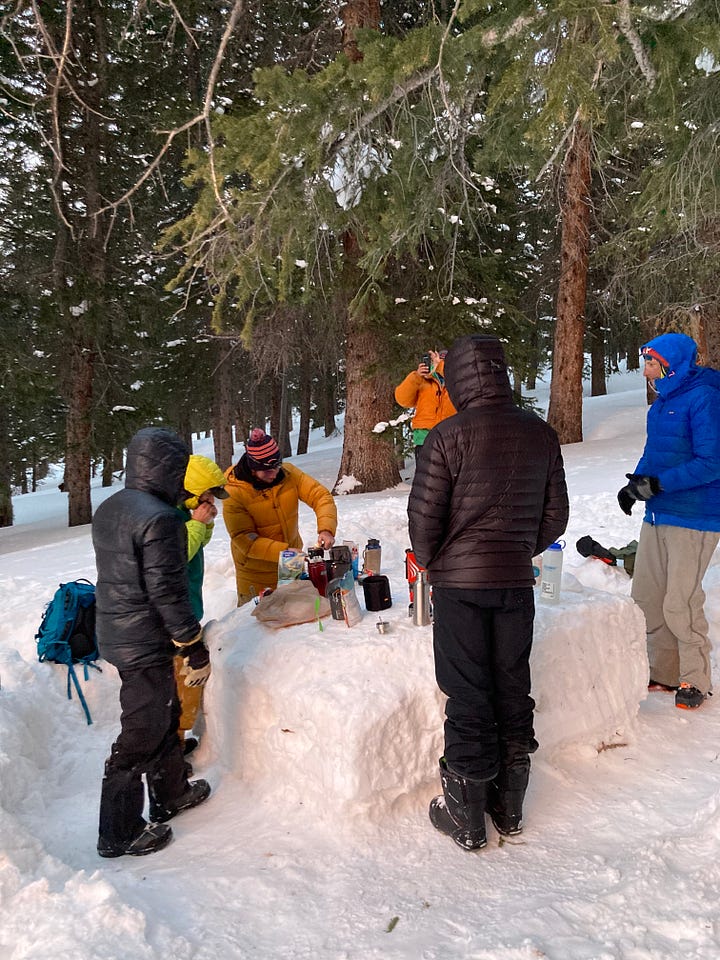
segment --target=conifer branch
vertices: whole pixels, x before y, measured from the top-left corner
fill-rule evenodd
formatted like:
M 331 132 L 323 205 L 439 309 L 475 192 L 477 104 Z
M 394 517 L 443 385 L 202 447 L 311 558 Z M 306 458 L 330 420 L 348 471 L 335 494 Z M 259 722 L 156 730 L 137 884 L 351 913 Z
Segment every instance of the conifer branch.
M 582 107 L 578 107 L 572 120 L 566 129 L 551 155 L 535 178 L 536 183 L 540 181 L 554 164 L 560 152 L 567 141 L 570 137 L 574 138 L 577 125 L 583 118 L 584 111 Z M 591 85 L 591 90 L 597 87 L 603 67 L 603 61 L 597 61 L 595 73 Z
M 640 37 L 633 24 L 630 9 L 630 0 L 618 0 L 618 24 L 621 32 L 628 42 L 635 57 L 637 63 L 651 90 L 653 89 L 657 81 L 657 73 L 650 60 Z
M 394 105 L 403 100 L 411 93 L 429 83 L 439 73 L 439 64 L 435 63 L 431 68 L 420 73 L 401 84 L 396 85 L 390 94 L 374 108 L 359 116 L 352 130 L 342 131 L 341 135 L 337 136 L 329 146 L 328 153 L 330 157 L 340 148 L 346 148 L 356 140 L 364 130 L 387 112 Z

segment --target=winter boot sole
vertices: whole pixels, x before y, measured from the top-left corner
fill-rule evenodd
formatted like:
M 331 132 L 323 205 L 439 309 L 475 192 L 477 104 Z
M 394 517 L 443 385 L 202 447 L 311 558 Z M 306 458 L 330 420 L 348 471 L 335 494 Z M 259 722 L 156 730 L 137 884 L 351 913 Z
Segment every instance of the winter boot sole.
M 140 835 L 127 844 L 116 844 L 110 843 L 100 838 L 97 845 L 97 851 L 100 856 L 106 858 L 116 858 L 124 855 L 135 856 L 145 856 L 162 849 L 170 843 L 173 837 L 172 828 L 161 824 L 147 824 Z
M 510 825 L 504 824 L 500 821 L 500 817 L 493 814 L 489 809 L 488 813 L 493 824 L 497 832 L 503 836 L 515 836 L 520 835 L 523 831 L 523 824 L 521 822 L 516 825 Z
M 699 691 L 696 687 L 685 684 L 681 684 L 675 695 L 675 706 L 680 709 L 693 710 L 697 709 L 704 703 L 706 696 Z

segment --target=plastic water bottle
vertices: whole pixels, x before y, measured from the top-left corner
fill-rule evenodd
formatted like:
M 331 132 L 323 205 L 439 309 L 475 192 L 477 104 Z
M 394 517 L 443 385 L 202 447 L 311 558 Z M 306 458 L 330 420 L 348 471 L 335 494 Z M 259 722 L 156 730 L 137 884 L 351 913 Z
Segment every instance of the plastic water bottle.
M 555 542 L 548 547 L 543 554 L 542 563 L 542 576 L 540 590 L 540 598 L 545 601 L 555 603 L 559 601 L 560 595 L 564 542 Z

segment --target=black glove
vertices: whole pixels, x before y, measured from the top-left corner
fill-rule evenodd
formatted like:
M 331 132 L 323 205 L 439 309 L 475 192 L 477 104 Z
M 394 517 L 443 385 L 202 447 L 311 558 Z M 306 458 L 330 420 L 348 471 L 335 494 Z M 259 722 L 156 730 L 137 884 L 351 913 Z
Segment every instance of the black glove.
M 643 475 L 631 474 L 625 474 L 629 481 L 618 493 L 617 497 L 620 507 L 625 514 L 630 515 L 635 501 L 645 501 L 661 492 L 661 487 L 658 478 Z
M 184 667 L 182 672 L 185 676 L 184 685 L 190 687 L 204 686 L 209 678 L 211 671 L 209 652 L 203 640 L 199 640 L 182 651 L 185 655 L 183 659 Z

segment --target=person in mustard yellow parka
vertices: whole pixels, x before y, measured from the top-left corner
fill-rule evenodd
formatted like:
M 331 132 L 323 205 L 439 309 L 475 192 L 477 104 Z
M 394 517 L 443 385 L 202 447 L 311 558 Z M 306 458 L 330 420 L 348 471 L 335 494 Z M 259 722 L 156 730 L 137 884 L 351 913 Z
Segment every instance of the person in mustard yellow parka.
M 429 350 L 417 368 L 410 373 L 395 389 L 395 400 L 401 407 L 416 409 L 411 423 L 413 430 L 413 441 L 416 453 L 422 445 L 428 433 L 436 424 L 453 415 L 457 412 L 448 395 L 444 380 L 444 358 L 447 351 L 437 351 Z M 426 357 L 430 362 L 426 364 Z
M 277 443 L 260 428 L 253 428 L 246 444 L 246 451 L 236 465 L 225 471 L 227 498 L 223 503 L 223 515 L 226 528 L 231 540 L 231 549 L 236 572 L 238 606 L 242 606 L 265 589 L 277 587 L 279 557 L 282 551 L 288 549 L 302 549 L 298 517 L 300 500 L 316 513 L 319 545 L 326 549 L 333 545 L 337 524 L 337 512 L 334 497 L 323 485 L 293 465 L 283 463 Z

